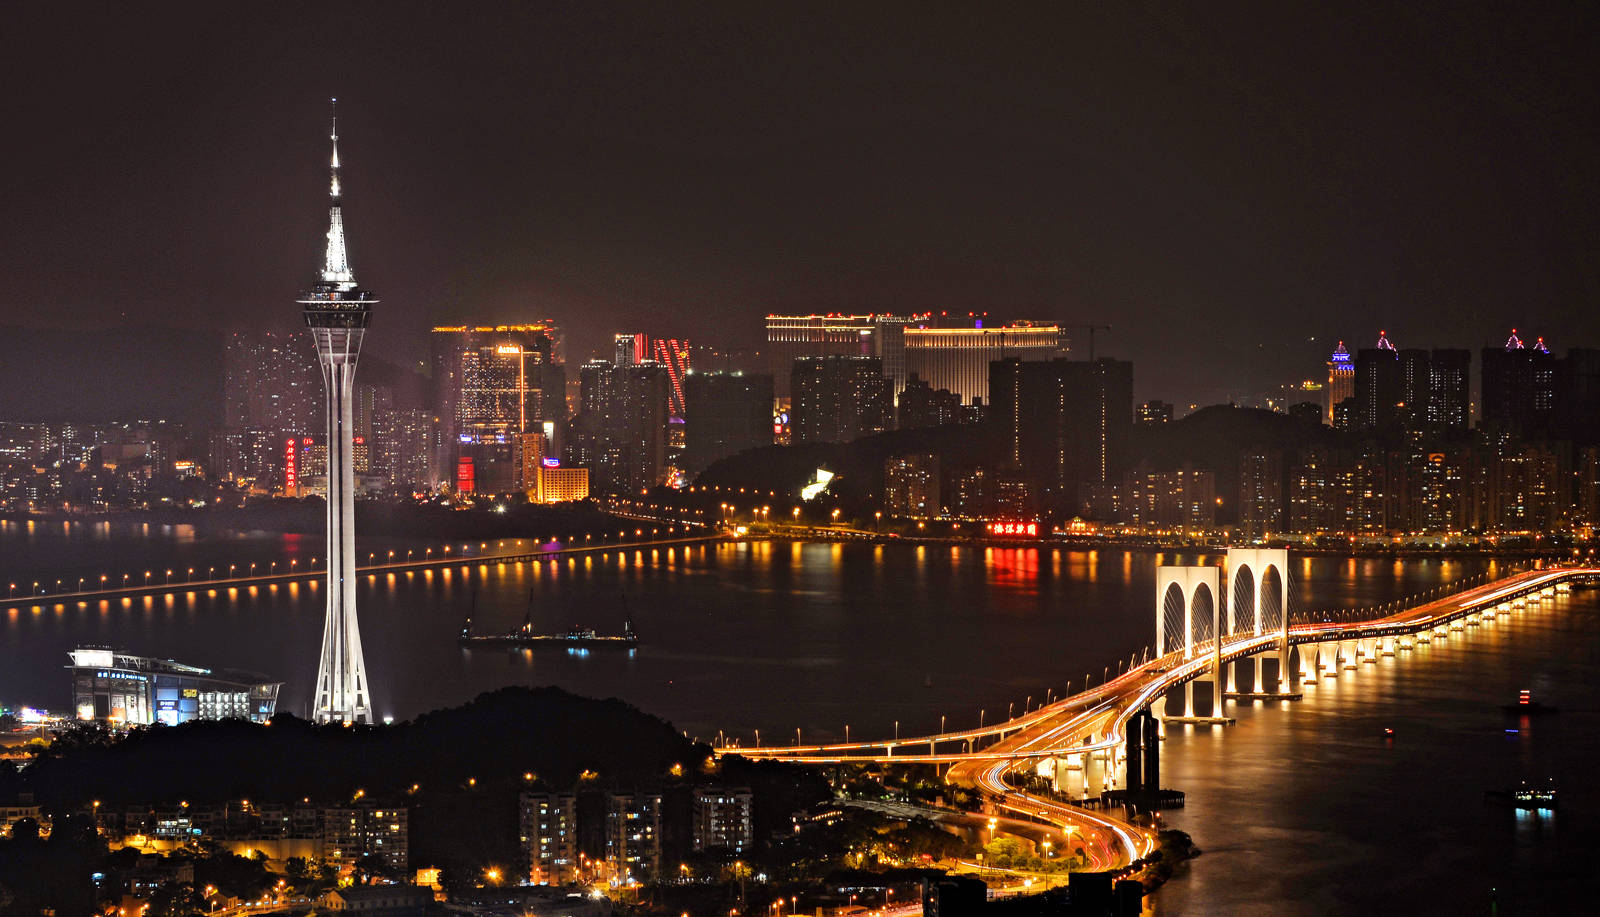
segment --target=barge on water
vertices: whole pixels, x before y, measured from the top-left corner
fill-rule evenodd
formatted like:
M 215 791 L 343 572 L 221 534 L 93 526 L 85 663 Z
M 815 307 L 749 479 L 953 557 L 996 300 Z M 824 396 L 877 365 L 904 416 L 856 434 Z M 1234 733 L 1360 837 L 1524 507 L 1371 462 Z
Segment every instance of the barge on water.
M 502 634 L 473 634 L 470 616 L 466 621 L 458 638 L 458 644 L 463 647 L 501 647 L 513 649 L 558 648 L 573 650 L 620 649 L 632 650 L 638 646 L 638 636 L 632 625 L 631 616 L 625 619 L 624 632 L 619 635 L 598 634 L 593 628 L 575 627 L 563 633 L 546 634 L 534 632 L 530 614 L 516 631 Z

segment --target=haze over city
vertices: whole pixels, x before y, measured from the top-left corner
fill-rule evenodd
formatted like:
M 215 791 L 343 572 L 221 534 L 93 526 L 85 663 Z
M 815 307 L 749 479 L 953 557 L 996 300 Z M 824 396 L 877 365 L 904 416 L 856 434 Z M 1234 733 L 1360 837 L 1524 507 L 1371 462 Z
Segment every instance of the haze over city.
M 552 316 L 568 328 L 575 360 L 604 349 L 609 330 L 668 318 L 691 340 L 756 347 L 765 313 L 972 311 L 1114 325 L 1102 352 L 1139 362 L 1138 396 L 1210 403 L 1299 378 L 1342 337 L 1365 347 L 1381 328 L 1404 346 L 1484 346 L 1517 326 L 1559 345 L 1600 336 L 1595 297 L 1594 74 L 1586 9 L 1217 7 L 1205 4 L 1039 7 L 988 13 L 890 5 L 807 11 L 711 6 L 477 5 L 467 11 L 424 4 L 132 8 L 92 4 L 19 8 L 5 45 L 6 119 L 19 138 L 0 151 L 8 218 L 0 229 L 3 322 L 32 328 L 193 327 L 228 330 L 294 322 L 277 307 L 318 256 L 317 166 L 327 97 L 344 98 L 354 264 L 387 298 L 369 349 L 397 363 L 423 358 L 420 330 L 437 323 Z M 116 384 L 61 341 L 53 354 L 115 397 Z M 181 394 L 156 409 L 181 415 Z

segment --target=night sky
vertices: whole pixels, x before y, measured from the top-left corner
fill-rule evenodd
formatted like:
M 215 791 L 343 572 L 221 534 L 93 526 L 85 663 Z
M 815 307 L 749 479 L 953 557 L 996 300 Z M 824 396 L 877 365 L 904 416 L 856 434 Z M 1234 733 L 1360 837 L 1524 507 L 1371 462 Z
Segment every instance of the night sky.
M 1579 4 L 1052 4 L 1034 8 L 757 4 L 78 4 L 11 5 L 0 47 L 5 133 L 0 162 L 0 326 L 296 327 L 295 293 L 314 278 L 326 223 L 327 97 L 338 96 L 350 254 L 357 277 L 383 297 L 367 347 L 394 360 L 421 357 L 430 323 L 555 318 L 569 328 L 569 357 L 581 360 L 614 330 L 643 330 L 732 345 L 756 345 L 768 311 L 972 311 L 1114 325 L 1100 352 L 1135 360 L 1139 397 L 1208 401 L 1315 374 L 1337 337 L 1367 347 L 1382 326 L 1400 346 L 1484 346 L 1514 326 L 1555 346 L 1600 345 L 1594 14 Z

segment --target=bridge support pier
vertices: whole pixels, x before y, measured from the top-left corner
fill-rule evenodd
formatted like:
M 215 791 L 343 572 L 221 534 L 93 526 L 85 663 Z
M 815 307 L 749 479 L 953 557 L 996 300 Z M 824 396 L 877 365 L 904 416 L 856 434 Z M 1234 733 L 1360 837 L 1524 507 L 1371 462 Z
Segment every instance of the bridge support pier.
M 1319 645 L 1315 643 L 1306 643 L 1299 646 L 1299 658 L 1300 662 L 1299 677 L 1302 685 L 1313 683 L 1319 676 L 1320 671 L 1318 663 L 1318 657 Z
M 1290 666 L 1291 658 L 1291 646 L 1287 639 L 1281 639 L 1278 648 L 1278 693 L 1286 696 L 1293 693 L 1292 675 Z
M 1098 796 L 1105 792 L 1106 769 L 1103 755 L 1098 752 L 1088 752 L 1084 754 L 1085 796 Z
M 1363 641 L 1359 649 L 1364 664 L 1377 664 L 1379 651 L 1378 652 L 1377 640 L 1371 640 Z

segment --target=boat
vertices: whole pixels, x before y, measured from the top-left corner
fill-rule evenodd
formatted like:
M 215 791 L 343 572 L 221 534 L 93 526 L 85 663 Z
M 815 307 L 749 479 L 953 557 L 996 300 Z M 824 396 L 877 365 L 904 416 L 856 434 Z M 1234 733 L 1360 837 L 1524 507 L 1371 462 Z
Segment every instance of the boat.
M 1508 714 L 1517 715 L 1530 715 L 1558 713 L 1560 708 L 1543 704 L 1533 698 L 1530 690 L 1524 689 L 1520 691 L 1517 703 L 1504 705 L 1502 709 Z
M 513 632 L 501 634 L 475 634 L 472 630 L 472 619 L 469 615 L 458 637 L 458 644 L 464 647 L 488 646 L 514 648 L 546 648 L 557 647 L 572 650 L 609 649 L 632 649 L 638 645 L 638 635 L 632 625 L 631 614 L 625 611 L 624 630 L 620 635 L 599 634 L 595 629 L 575 626 L 563 633 L 539 633 L 534 630 L 531 614 L 532 592 L 530 591 L 530 606 L 520 627 Z
M 1519 810 L 1552 811 L 1558 808 L 1558 796 L 1554 781 L 1552 778 L 1543 787 L 1531 786 L 1525 781 L 1518 787 L 1512 790 L 1488 790 L 1485 795 L 1490 799 L 1507 801 Z

